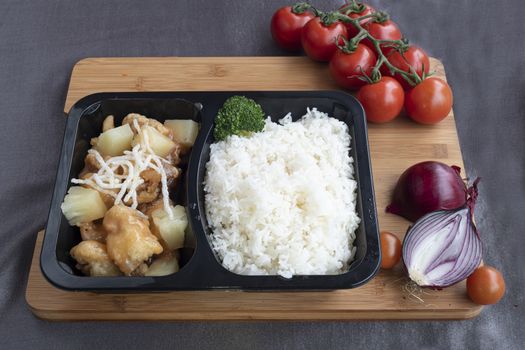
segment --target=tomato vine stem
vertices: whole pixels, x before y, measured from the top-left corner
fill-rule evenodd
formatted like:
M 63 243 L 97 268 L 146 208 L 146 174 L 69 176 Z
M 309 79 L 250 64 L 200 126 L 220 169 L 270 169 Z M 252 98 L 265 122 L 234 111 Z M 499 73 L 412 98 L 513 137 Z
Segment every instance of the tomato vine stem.
M 369 77 L 365 74 L 367 82 L 378 82 L 381 78 L 380 68 L 384 65 L 389 69 L 392 74 L 399 74 L 410 86 L 414 86 L 420 83 L 427 76 L 423 73 L 420 77 L 412 65 L 408 64 L 409 72 L 398 68 L 391 64 L 388 58 L 383 51 L 386 48 L 391 48 L 403 54 L 408 48 L 408 39 L 404 38 L 400 40 L 380 40 L 371 35 L 369 31 L 361 25 L 362 21 L 367 19 L 377 23 L 383 23 L 389 19 L 389 15 L 385 12 L 381 11 L 354 18 L 350 17 L 350 14 L 361 14 L 365 9 L 365 5 L 354 0 L 350 0 L 340 11 L 324 13 L 308 3 L 300 3 L 293 5 L 304 11 L 310 10 L 315 16 L 320 17 L 323 24 L 329 25 L 339 21 L 352 24 L 359 33 L 350 40 L 344 39 L 344 45 L 337 45 L 339 49 L 346 53 L 350 53 L 356 50 L 358 45 L 362 40 L 367 39 L 372 43 L 378 57 L 377 62 Z

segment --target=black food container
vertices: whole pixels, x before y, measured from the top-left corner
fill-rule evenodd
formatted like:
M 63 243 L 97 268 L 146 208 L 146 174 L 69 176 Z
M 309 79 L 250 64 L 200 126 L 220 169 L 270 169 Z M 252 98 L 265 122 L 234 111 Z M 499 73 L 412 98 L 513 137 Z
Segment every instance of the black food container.
M 299 291 L 349 289 L 367 283 L 377 272 L 380 264 L 379 238 L 365 118 L 363 109 L 355 98 L 345 93 L 336 91 L 294 92 L 241 92 L 151 92 L 129 93 L 100 93 L 87 96 L 76 103 L 69 113 L 51 205 L 41 255 L 41 268 L 46 278 L 57 287 L 69 290 L 109 292 L 129 292 L 222 289 L 235 290 L 294 290 Z M 213 121 L 218 110 L 227 98 L 235 95 L 242 95 L 254 99 L 273 120 L 278 120 L 291 111 L 294 120 L 304 115 L 307 107 L 315 108 L 347 123 L 352 139 L 350 155 L 354 158 L 354 176 L 358 183 L 356 208 L 361 221 L 356 233 L 356 254 L 348 272 L 337 275 L 302 275 L 287 279 L 280 276 L 252 276 L 240 275 L 230 272 L 223 267 L 211 247 L 209 241 L 210 230 L 205 216 L 203 182 L 210 146 L 213 142 Z M 187 239 L 194 242 L 195 249 L 185 248 L 181 255 L 181 270 L 171 275 L 159 277 L 85 277 L 75 267 L 76 263 L 69 254 L 70 249 L 81 240 L 78 228 L 70 226 L 61 211 L 60 206 L 68 189 L 71 185 L 70 180 L 78 175 L 83 167 L 84 158 L 90 146 L 89 140 L 101 132 L 103 119 L 108 115 L 113 114 L 117 126 L 128 113 L 139 113 L 162 122 L 167 119 L 192 119 L 202 124 L 193 148 L 183 178 L 171 195 L 176 204 L 184 205 L 187 209 L 190 235 Z

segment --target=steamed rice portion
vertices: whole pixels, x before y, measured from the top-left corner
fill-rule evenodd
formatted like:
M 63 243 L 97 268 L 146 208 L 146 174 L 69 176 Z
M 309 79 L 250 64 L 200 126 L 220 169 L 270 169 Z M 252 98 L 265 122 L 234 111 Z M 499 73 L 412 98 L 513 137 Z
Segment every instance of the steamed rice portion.
M 356 229 L 360 221 L 355 208 L 357 183 L 353 178 L 353 159 L 349 156 L 350 138 L 346 124 L 314 109 L 309 110 L 300 120 L 293 122 L 289 113 L 278 124 L 267 120 L 264 130 L 249 137 L 233 136 L 211 145 L 210 159 L 206 166 L 205 187 L 205 204 L 207 219 L 212 232 L 211 239 L 213 248 L 220 258 L 224 267 L 233 272 L 244 275 L 279 275 L 289 278 L 295 275 L 339 274 L 346 271 L 355 254 L 353 243 Z

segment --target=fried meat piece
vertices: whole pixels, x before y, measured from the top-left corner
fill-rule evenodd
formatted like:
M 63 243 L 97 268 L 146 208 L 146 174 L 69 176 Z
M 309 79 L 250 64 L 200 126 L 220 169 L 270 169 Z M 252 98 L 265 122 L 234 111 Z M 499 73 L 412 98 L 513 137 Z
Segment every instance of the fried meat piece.
M 108 255 L 124 274 L 129 275 L 134 275 L 135 270 L 142 269 L 141 265 L 147 263 L 150 258 L 154 255 L 162 253 L 163 249 L 157 238 L 151 232 L 149 228 L 149 221 L 137 210 L 120 205 L 114 205 L 106 214 L 103 221 L 103 225 L 108 234 L 106 240 Z
M 77 261 L 77 268 L 83 272 L 86 276 L 117 276 L 122 274 L 118 267 L 109 258 L 105 244 L 92 240 L 86 240 L 73 247 L 70 252 L 71 256 Z

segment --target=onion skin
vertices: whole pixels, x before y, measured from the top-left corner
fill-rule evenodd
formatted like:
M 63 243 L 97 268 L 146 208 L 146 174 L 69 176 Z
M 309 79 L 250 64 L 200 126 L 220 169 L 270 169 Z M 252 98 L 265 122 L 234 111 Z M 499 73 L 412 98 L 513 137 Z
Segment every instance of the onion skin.
M 467 188 L 460 176 L 460 168 L 455 166 L 451 167 L 443 163 L 432 161 L 426 161 L 414 165 L 407 169 L 400 177 L 395 187 L 392 202 L 386 209 L 387 212 L 399 215 L 411 221 L 416 221 L 423 216 L 431 212 L 441 210 L 453 210 L 465 206 L 467 199 Z

